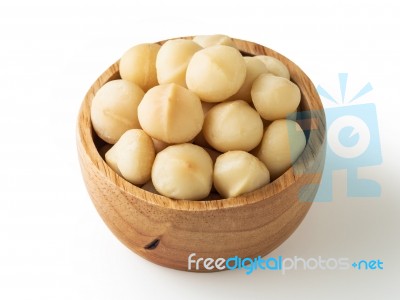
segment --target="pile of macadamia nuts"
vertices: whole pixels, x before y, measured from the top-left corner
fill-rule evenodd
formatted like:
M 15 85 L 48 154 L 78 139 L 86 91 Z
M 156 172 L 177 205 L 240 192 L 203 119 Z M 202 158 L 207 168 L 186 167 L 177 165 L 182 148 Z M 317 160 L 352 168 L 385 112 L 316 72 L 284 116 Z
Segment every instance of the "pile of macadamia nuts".
M 172 39 L 161 45 L 148 43 L 132 47 L 121 58 L 119 64 L 120 79 L 109 81 L 96 92 L 91 105 L 91 120 L 95 133 L 108 144 L 104 159 L 112 169 L 126 180 L 144 189 L 173 199 L 206 200 L 234 197 L 260 188 L 282 175 L 297 159 L 305 148 L 306 139 L 303 131 L 291 116 L 295 115 L 302 96 L 297 85 L 290 81 L 289 71 L 281 61 L 271 56 L 243 56 L 231 38 L 223 35 L 197 36 L 192 39 Z

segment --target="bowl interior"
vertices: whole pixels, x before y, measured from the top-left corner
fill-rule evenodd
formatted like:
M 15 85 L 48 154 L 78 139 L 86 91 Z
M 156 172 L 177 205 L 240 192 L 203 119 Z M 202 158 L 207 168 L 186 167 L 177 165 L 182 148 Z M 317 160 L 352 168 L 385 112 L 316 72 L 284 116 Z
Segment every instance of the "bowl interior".
M 97 79 L 88 92 L 83 102 L 78 119 L 78 132 L 85 151 L 95 165 L 104 175 L 105 179 L 111 181 L 122 190 L 152 204 L 174 209 L 202 211 L 241 206 L 262 200 L 281 192 L 301 178 L 314 163 L 318 154 L 324 150 L 325 130 L 325 117 L 321 101 L 311 81 L 299 67 L 287 58 L 271 49 L 251 42 L 235 39 L 235 43 L 244 56 L 267 55 L 277 58 L 287 66 L 291 75 L 291 80 L 299 86 L 301 93 L 301 101 L 299 106 L 297 119 L 306 134 L 307 143 L 305 149 L 294 165 L 278 178 L 266 186 L 252 192 L 236 197 L 226 199 L 193 201 L 187 200 L 175 200 L 146 191 L 128 182 L 116 174 L 105 162 L 99 152 L 106 143 L 99 138 L 94 131 L 90 119 L 90 107 L 92 100 L 98 89 L 108 81 L 119 79 L 118 61 L 112 65 Z M 160 44 L 166 42 L 161 40 Z

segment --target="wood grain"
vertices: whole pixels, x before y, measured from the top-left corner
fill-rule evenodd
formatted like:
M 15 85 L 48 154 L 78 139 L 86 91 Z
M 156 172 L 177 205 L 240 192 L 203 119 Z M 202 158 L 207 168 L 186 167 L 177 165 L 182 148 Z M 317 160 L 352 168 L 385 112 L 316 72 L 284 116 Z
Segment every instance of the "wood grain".
M 109 168 L 100 155 L 98 150 L 102 143 L 92 129 L 90 118 L 90 105 L 97 90 L 108 81 L 118 78 L 118 61 L 107 69 L 90 88 L 84 99 L 79 113 L 77 127 L 77 145 L 82 174 L 89 194 L 98 212 L 110 229 L 122 243 L 141 256 L 159 265 L 181 270 L 187 270 L 187 257 L 194 252 L 197 257 L 226 258 L 233 256 L 246 257 L 264 256 L 277 247 L 291 235 L 306 215 L 316 194 L 325 158 L 325 117 L 320 99 L 311 81 L 298 66 L 282 55 L 268 48 L 251 42 L 235 39 L 238 48 L 246 55 L 269 55 L 277 58 L 289 68 L 291 80 L 299 86 L 302 94 L 300 110 L 309 112 L 309 118 L 300 122 L 305 129 L 313 128 L 309 133 L 306 148 L 293 167 L 272 183 L 253 192 L 237 197 L 227 199 L 202 201 L 174 200 L 142 190 L 126 181 Z M 203 268 L 198 271 L 208 271 Z M 300 196 L 307 201 L 300 200 Z

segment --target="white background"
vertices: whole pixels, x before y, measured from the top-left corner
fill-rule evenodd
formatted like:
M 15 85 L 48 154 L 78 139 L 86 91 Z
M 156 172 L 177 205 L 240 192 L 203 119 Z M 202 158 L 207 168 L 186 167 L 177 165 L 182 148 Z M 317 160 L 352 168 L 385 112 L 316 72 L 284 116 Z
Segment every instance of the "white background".
M 210 299 L 400 299 L 399 186 L 399 100 L 398 76 L 400 48 L 398 44 L 400 7 L 397 1 L 195 1 L 141 1 L 124 4 L 119 1 L 95 1 L 89 4 L 75 4 L 71 1 L 0 1 L 0 285 L 0 299 Z M 337 73 L 349 72 L 348 92 L 352 95 L 368 81 L 375 89 L 362 99 L 376 104 L 380 129 L 383 160 L 383 165 L 360 170 L 361 175 L 378 181 L 383 189 L 380 199 L 347 199 L 346 194 L 346 171 L 336 172 L 334 177 L 335 201 L 328 203 L 315 203 L 299 229 L 270 256 L 347 257 L 354 259 L 381 259 L 384 263 L 384 271 L 291 271 L 285 275 L 275 272 L 256 272 L 247 277 L 241 270 L 207 274 L 197 274 L 170 270 L 145 261 L 125 248 L 110 232 L 97 214 L 84 187 L 79 168 L 75 140 L 75 123 L 81 101 L 93 81 L 129 47 L 138 43 L 155 41 L 173 37 L 209 33 L 223 33 L 238 38 L 254 41 L 277 50 L 298 64 L 316 84 L 321 84 L 334 95 L 339 95 Z

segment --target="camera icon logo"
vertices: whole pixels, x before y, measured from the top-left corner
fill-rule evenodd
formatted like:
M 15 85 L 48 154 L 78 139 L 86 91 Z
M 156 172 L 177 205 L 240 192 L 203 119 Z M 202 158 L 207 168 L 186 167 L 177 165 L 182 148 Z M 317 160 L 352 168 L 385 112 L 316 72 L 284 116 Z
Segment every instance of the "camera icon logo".
M 339 170 L 347 170 L 347 197 L 379 197 L 381 193 L 381 188 L 379 183 L 374 180 L 367 178 L 361 178 L 359 174 L 359 168 L 375 166 L 382 164 L 382 158 L 377 117 L 376 108 L 373 103 L 353 104 L 353 102 L 372 90 L 371 84 L 367 83 L 354 97 L 345 102 L 345 97 L 348 73 L 339 73 L 339 81 L 342 97 L 342 101 L 336 101 L 322 86 L 318 85 L 317 90 L 322 99 L 326 99 L 336 104 L 332 107 L 325 108 L 327 131 L 327 143 L 325 165 L 318 191 L 314 201 L 325 202 L 333 200 L 333 172 Z M 310 201 L 306 199 L 300 199 L 303 201 Z
M 328 133 L 328 144 L 333 152 L 339 157 L 346 159 L 356 158 L 363 154 L 367 150 L 370 143 L 370 134 L 368 126 L 363 119 L 353 115 L 348 115 L 337 118 L 330 125 Z M 353 124 L 349 127 L 348 124 Z

